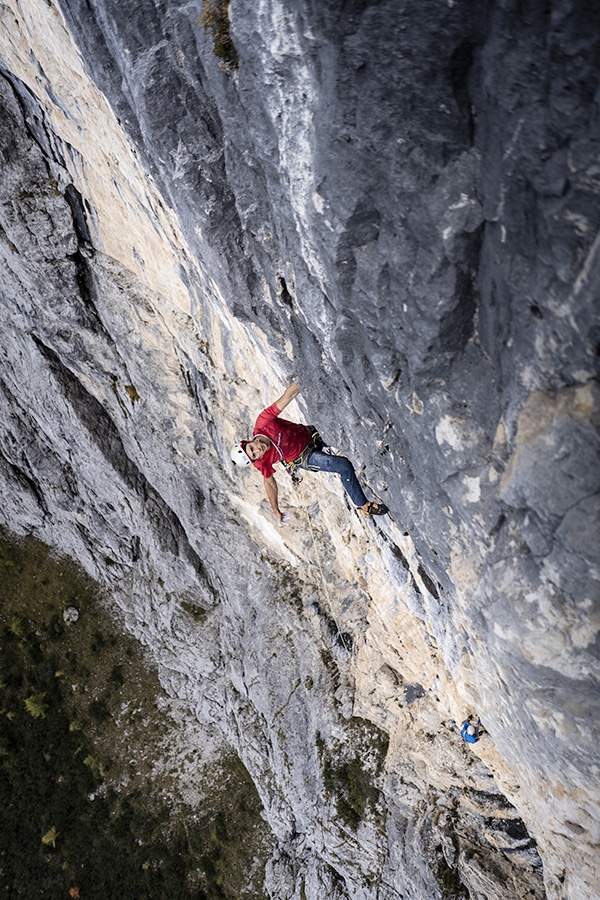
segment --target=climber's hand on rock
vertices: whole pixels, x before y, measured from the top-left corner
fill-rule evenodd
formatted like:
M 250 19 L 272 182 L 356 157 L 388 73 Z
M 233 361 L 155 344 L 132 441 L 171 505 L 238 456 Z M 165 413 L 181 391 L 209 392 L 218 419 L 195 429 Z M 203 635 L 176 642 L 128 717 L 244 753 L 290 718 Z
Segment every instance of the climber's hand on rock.
M 279 527 L 283 527 L 289 524 L 289 514 L 285 513 L 279 513 L 278 520 L 278 525 Z

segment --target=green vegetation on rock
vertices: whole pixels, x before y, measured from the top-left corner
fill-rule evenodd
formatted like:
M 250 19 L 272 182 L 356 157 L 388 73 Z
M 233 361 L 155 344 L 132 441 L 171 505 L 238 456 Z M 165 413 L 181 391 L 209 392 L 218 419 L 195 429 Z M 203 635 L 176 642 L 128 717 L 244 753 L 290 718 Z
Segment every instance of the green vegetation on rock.
M 327 794 L 335 800 L 338 817 L 356 833 L 361 821 L 365 819 L 368 810 L 373 814 L 377 814 L 380 792 L 375 783 L 382 769 L 389 742 L 388 737 L 370 722 L 356 717 L 351 720 L 347 729 L 347 741 L 343 744 L 337 741 L 329 747 L 319 732 L 316 737 L 316 744 L 322 768 L 324 788 Z
M 118 630 L 96 585 L 70 561 L 54 557 L 46 546 L 32 539 L 15 540 L 0 532 L 0 834 L 0 900 L 34 896 L 55 897 L 81 896 L 81 900 L 173 900 L 223 900 L 263 898 L 264 865 L 270 846 L 267 827 L 261 817 L 259 798 L 247 772 L 234 754 L 223 756 L 203 775 L 201 807 L 191 807 L 182 801 L 176 778 L 164 772 L 173 766 L 158 764 L 178 726 L 156 703 L 161 694 L 157 676 L 142 656 L 138 643 Z
M 203 11 L 200 21 L 205 31 L 213 36 L 213 51 L 215 56 L 221 60 L 223 69 L 227 72 L 236 70 L 239 64 L 238 55 L 230 34 L 230 20 L 229 16 L 230 6 L 230 0 L 204 0 Z
M 434 870 L 434 874 L 442 892 L 442 896 L 447 900 L 468 900 L 470 895 L 468 889 L 461 880 L 458 868 L 450 867 L 443 856 L 441 846 L 436 848 L 438 857 L 437 866 Z

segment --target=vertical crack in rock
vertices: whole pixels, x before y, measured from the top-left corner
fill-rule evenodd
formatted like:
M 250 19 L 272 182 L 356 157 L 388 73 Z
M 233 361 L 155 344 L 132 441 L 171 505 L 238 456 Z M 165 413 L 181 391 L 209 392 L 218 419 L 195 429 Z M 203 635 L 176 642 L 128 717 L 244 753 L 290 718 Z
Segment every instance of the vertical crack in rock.
M 65 188 L 65 198 L 72 212 L 74 227 L 79 243 L 87 248 L 92 249 L 92 238 L 88 223 L 82 195 L 72 183 Z
M 65 366 L 55 352 L 34 335 L 35 344 L 48 362 L 49 368 L 80 421 L 109 464 L 129 488 L 142 499 L 148 518 L 152 523 L 160 545 L 163 550 L 175 556 L 181 556 L 191 565 L 205 587 L 209 589 L 216 600 L 216 593 L 211 583 L 203 563 L 191 545 L 179 518 L 152 486 L 133 460 L 128 456 L 115 425 L 100 403 L 86 389 L 76 375 Z
M 67 165 L 61 149 L 61 142 L 47 122 L 45 113 L 39 100 L 23 81 L 10 71 L 0 59 L 0 73 L 11 87 L 22 110 L 24 121 L 27 129 L 40 148 L 45 158 L 57 164 L 63 169 Z

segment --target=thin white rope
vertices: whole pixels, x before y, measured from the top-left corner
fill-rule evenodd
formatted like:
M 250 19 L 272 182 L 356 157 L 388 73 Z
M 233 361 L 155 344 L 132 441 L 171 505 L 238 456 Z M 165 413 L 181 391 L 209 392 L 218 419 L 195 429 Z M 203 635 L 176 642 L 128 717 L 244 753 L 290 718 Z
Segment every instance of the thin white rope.
M 301 493 L 301 499 L 307 518 L 315 556 L 322 581 L 325 595 L 327 599 L 327 603 L 329 607 L 329 613 L 336 627 L 341 642 L 348 653 L 352 653 L 346 642 L 343 634 L 333 612 L 333 605 L 321 563 L 310 515 L 304 497 Z

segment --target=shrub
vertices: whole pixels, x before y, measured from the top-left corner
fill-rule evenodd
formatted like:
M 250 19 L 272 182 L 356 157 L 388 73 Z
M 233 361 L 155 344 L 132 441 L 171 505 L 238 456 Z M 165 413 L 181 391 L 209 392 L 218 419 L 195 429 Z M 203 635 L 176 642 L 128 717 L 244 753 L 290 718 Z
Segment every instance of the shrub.
M 37 695 L 32 695 L 25 699 L 24 703 L 25 707 L 32 717 L 36 718 L 45 718 L 45 714 L 47 706 L 44 702 L 44 699 L 47 693 L 43 692 Z

